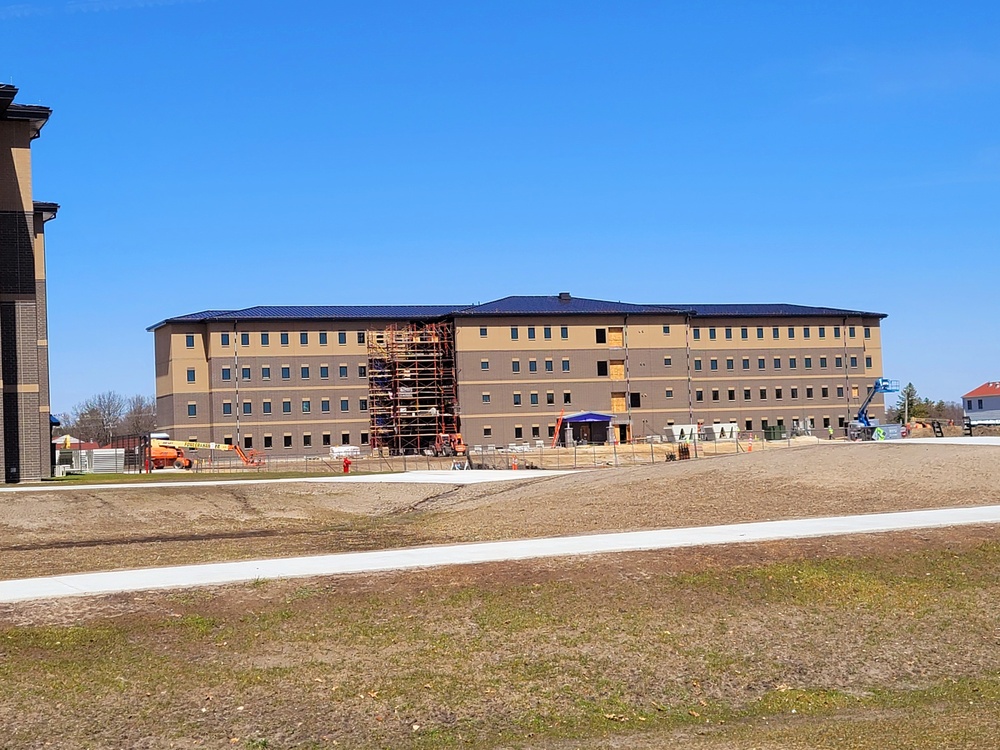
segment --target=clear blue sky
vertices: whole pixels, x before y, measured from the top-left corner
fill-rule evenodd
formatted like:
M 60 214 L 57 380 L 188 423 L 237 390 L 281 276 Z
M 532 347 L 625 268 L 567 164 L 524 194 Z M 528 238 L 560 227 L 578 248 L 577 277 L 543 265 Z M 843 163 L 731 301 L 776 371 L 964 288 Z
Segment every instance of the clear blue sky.
M 637 302 L 791 302 L 884 311 L 885 375 L 915 383 L 921 395 L 952 400 L 984 381 L 1000 378 L 1000 5 L 993 3 L 400 2 L 24 0 L 0 7 L 0 79 L 20 86 L 19 102 L 50 105 L 55 113 L 34 148 L 35 197 L 63 205 L 48 234 L 52 410 L 60 412 L 99 390 L 153 394 L 152 336 L 144 329 L 162 318 L 203 309 L 272 304 L 472 303 L 512 294 L 571 294 Z

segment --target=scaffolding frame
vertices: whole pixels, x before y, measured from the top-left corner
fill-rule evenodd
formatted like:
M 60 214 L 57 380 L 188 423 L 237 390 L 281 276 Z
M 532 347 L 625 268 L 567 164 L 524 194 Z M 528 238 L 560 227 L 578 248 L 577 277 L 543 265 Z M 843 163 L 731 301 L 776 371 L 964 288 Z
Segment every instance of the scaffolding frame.
M 391 455 L 417 454 L 433 446 L 439 434 L 460 432 L 453 325 L 449 322 L 424 324 L 415 323 L 367 331 L 370 438 L 371 451 L 380 454 L 387 452 Z

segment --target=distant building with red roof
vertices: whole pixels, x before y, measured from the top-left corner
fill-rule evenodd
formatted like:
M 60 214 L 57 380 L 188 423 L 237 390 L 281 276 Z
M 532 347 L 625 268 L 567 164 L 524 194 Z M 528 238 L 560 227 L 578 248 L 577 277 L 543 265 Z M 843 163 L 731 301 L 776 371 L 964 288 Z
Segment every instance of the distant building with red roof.
M 964 408 L 966 418 L 974 425 L 1000 425 L 1000 381 L 991 381 L 983 384 L 963 396 Z

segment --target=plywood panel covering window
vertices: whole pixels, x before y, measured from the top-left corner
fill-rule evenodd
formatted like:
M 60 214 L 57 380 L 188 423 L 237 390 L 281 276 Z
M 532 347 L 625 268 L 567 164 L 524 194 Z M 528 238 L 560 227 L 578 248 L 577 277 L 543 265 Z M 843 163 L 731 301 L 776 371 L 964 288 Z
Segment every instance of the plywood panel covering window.
M 624 346 L 624 333 L 622 327 L 609 327 L 607 335 L 607 342 L 609 346 L 621 347 Z
M 613 392 L 611 395 L 611 410 L 615 413 L 622 413 L 626 411 L 626 394 L 623 392 Z
M 623 360 L 612 360 L 610 363 L 610 378 L 613 380 L 625 380 L 625 365 Z

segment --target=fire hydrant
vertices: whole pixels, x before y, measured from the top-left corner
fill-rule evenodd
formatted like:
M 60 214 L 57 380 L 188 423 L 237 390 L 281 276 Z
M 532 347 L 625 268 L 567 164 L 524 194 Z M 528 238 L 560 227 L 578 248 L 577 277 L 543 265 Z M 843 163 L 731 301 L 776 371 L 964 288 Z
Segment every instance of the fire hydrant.
M 346 474 L 350 473 L 351 462 L 350 458 L 345 457 L 343 461 L 343 473 Z

